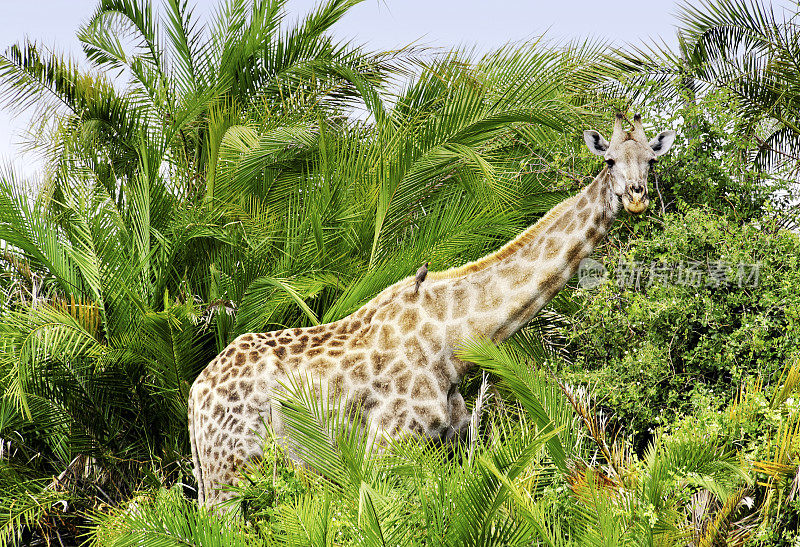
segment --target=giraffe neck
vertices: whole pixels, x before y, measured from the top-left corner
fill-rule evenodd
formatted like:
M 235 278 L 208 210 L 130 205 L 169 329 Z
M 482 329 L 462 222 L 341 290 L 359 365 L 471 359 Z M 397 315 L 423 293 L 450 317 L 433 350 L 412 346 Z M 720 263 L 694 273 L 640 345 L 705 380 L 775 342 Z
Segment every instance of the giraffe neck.
M 570 277 L 576 273 L 581 260 L 588 256 L 607 233 L 620 208 L 620 200 L 612 190 L 606 168 L 582 192 L 563 201 L 514 240 L 488 257 L 457 269 L 433 274 L 433 280 L 448 279 L 447 298 L 451 300 L 446 327 L 464 338 L 487 337 L 497 342 L 505 340 L 529 322 L 564 286 Z M 457 344 L 456 336 L 447 341 Z

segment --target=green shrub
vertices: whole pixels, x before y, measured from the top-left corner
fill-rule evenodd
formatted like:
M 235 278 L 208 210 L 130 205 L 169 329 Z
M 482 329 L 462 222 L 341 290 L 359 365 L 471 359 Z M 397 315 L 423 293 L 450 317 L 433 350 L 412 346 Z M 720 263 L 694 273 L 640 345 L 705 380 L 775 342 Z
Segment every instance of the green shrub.
M 576 360 L 563 370 L 569 381 L 590 382 L 602 402 L 613 410 L 625 427 L 637 436 L 639 448 L 655 427 L 672 422 L 683 414 L 726 406 L 747 377 L 757 377 L 772 383 L 800 343 L 800 241 L 794 233 L 776 229 L 771 221 L 753 222 L 741 226 L 710 210 L 694 209 L 664 216 L 663 229 L 648 236 L 631 236 L 627 244 L 608 246 L 609 254 L 602 261 L 609 271 L 609 281 L 596 289 L 577 289 L 578 312 L 573 315 L 564 331 Z M 725 279 L 716 279 L 709 272 L 719 264 L 724 266 Z M 693 268 L 702 275 L 694 282 L 679 274 Z M 641 277 L 629 275 L 633 264 L 640 269 Z

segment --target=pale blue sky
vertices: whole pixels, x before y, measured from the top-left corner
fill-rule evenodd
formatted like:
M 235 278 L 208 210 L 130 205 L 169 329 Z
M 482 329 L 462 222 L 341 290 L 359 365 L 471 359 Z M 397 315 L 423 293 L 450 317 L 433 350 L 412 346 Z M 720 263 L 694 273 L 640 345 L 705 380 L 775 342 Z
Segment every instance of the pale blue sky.
M 493 0 L 366 0 L 349 12 L 333 31 L 338 37 L 366 44 L 376 50 L 395 48 L 413 42 L 432 46 L 449 47 L 460 45 L 472 45 L 484 51 L 511 41 L 527 40 L 544 34 L 553 39 L 576 39 L 589 37 L 608 40 L 620 45 L 658 39 L 673 43 L 677 4 L 671 0 L 656 1 L 648 0 Z M 75 36 L 78 26 L 88 18 L 97 4 L 97 0 L 0 0 L 0 51 L 28 36 L 57 50 L 80 55 L 81 51 Z M 29 121 L 28 116 L 22 115 L 12 119 L 6 111 L 0 111 L 0 162 L 11 160 L 23 173 L 31 173 L 35 159 L 20 155 L 18 144 Z M 288 0 L 289 18 L 294 19 L 316 4 L 316 0 Z M 197 14 L 210 12 L 218 0 L 195 0 Z M 782 6 L 794 2 L 781 0 Z

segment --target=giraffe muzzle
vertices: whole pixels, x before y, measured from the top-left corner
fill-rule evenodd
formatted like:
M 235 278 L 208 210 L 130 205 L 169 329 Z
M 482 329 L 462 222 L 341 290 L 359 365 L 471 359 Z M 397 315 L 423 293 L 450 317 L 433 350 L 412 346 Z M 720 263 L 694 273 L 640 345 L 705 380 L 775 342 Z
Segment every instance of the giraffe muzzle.
M 646 191 L 640 193 L 626 192 L 622 197 L 622 204 L 626 211 L 632 214 L 641 214 L 649 207 L 649 199 Z

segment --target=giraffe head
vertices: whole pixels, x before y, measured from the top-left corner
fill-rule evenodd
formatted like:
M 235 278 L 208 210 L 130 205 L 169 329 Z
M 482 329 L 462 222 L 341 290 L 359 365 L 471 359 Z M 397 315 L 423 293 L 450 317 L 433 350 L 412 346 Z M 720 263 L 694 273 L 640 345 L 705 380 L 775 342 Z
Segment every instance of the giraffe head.
M 649 204 L 647 185 L 647 179 L 650 166 L 655 162 L 657 157 L 667 153 L 675 139 L 675 131 L 664 131 L 649 142 L 644 132 L 640 115 L 634 117 L 633 129 L 629 132 L 623 129 L 621 114 L 617 114 L 611 140 L 607 142 L 601 134 L 593 130 L 584 131 L 584 139 L 591 152 L 604 158 L 608 167 L 608 172 L 613 191 L 622 201 L 623 206 L 629 213 L 638 214 L 646 210 Z

